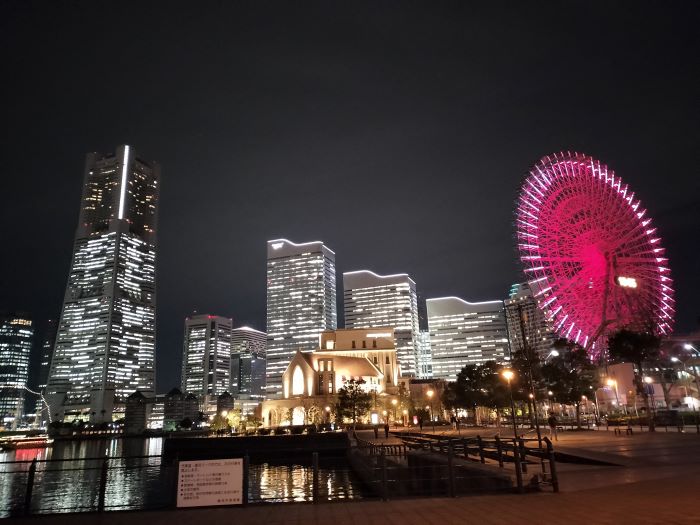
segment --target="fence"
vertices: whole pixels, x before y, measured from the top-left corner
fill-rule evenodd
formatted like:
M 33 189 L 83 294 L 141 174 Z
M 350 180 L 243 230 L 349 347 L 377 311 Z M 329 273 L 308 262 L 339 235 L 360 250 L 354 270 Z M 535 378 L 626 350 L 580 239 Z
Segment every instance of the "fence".
M 0 486 L 4 487 L 0 494 L 5 500 L 0 502 L 0 516 L 9 516 L 71 512 L 98 512 L 122 510 L 148 510 L 174 507 L 177 481 L 177 461 L 167 462 L 158 455 L 103 457 L 0 462 Z M 248 504 L 298 502 L 320 502 L 359 499 L 367 495 L 348 463 L 346 457 L 320 456 L 315 452 L 298 459 L 293 463 L 250 463 L 245 457 L 247 485 L 244 489 Z
M 357 471 L 364 472 L 363 481 L 383 498 L 440 495 L 454 496 L 488 492 L 505 492 L 547 489 L 557 493 L 559 488 L 554 451 L 551 441 L 546 437 L 541 440 L 518 438 L 513 440 L 475 438 L 442 438 L 425 434 L 395 433 L 402 440 L 403 444 L 385 444 L 364 440 L 354 435 L 357 445 L 356 451 L 365 457 L 365 461 L 356 458 L 354 465 Z

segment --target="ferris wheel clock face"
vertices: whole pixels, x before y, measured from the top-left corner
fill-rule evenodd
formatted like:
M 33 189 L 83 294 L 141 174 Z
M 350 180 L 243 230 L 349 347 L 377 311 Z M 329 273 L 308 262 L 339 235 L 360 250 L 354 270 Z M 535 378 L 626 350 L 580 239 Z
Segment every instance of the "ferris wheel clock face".
M 518 250 L 526 278 L 548 320 L 558 334 L 581 345 L 593 354 L 605 346 L 608 335 L 620 329 L 653 330 L 658 336 L 671 333 L 674 313 L 673 291 L 669 265 L 657 231 L 646 211 L 629 187 L 607 166 L 587 155 L 567 152 L 544 157 L 532 168 L 522 184 L 517 204 L 516 221 Z

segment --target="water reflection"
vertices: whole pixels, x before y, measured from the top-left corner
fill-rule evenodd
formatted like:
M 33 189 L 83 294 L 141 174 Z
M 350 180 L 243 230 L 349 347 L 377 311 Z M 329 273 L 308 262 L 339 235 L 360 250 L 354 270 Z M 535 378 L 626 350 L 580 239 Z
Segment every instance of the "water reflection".
M 105 510 L 145 509 L 162 508 L 172 505 L 176 482 L 174 466 L 161 461 L 162 438 L 144 439 L 116 439 L 54 442 L 53 448 L 25 449 L 0 453 L 0 461 L 27 461 L 19 464 L 0 464 L 0 517 L 21 513 L 24 500 L 29 466 L 32 459 L 57 459 L 61 462 L 38 463 L 36 473 L 31 508 L 32 513 L 51 513 L 88 511 L 97 509 L 102 464 L 106 458 L 109 465 L 105 498 Z M 249 502 L 280 502 L 311 501 L 313 497 L 313 471 L 311 465 L 302 463 L 285 464 L 265 463 L 251 463 L 249 470 Z M 322 458 L 319 470 L 319 497 L 324 500 L 355 499 L 362 497 L 361 485 L 350 470 L 345 458 Z

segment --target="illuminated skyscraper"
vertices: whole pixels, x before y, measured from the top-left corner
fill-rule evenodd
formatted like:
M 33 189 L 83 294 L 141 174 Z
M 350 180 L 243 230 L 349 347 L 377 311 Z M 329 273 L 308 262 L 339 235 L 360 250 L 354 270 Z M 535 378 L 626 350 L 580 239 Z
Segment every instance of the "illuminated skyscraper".
M 419 368 L 419 329 L 418 308 L 415 282 L 406 274 L 399 274 L 382 276 L 366 270 L 343 273 L 345 328 L 350 329 L 385 327 L 389 326 L 395 328 L 395 342 L 402 376 L 423 377 Z
M 432 352 L 430 338 L 430 332 L 426 330 L 421 330 L 419 334 L 418 353 L 418 378 L 433 378 L 432 367 Z
M 182 374 L 182 392 L 199 396 L 206 402 L 215 400 L 218 395 L 228 391 L 230 379 L 231 341 L 232 319 L 213 315 L 194 315 L 186 318 L 183 351 Z
M 129 145 L 119 147 L 114 154 L 87 154 L 79 221 L 74 244 L 73 254 L 46 391 L 54 420 L 81 418 L 95 422 L 112 421 L 113 412 L 122 408 L 127 397 L 138 389 L 145 395 L 154 394 L 155 369 L 156 259 L 156 228 L 160 170 L 158 164 L 140 159 Z
M 25 389 L 27 385 L 30 357 L 34 334 L 34 327 L 30 317 L 22 314 L 9 313 L 0 315 L 0 426 L 15 428 L 24 411 Z
M 505 300 L 505 310 L 511 349 L 513 353 L 523 350 L 523 339 L 527 342 L 528 347 L 534 356 L 545 359 L 551 350 L 553 344 L 558 338 L 546 321 L 544 313 L 538 307 L 538 302 L 528 283 L 518 283 L 511 287 L 509 299 Z
M 267 396 L 279 397 L 282 393 L 282 375 L 297 350 L 312 351 L 318 347 L 319 335 L 322 331 L 337 328 L 335 253 L 320 242 L 296 244 L 283 238 L 267 242 L 267 357 L 266 386 Z
M 266 355 L 267 334 L 246 326 L 232 330 L 231 359 L 231 371 L 230 392 L 234 397 L 247 396 L 256 399 L 263 399 L 265 392 Z
M 479 364 L 489 361 L 501 362 L 510 355 L 503 301 L 494 301 L 471 303 L 456 297 L 427 299 L 427 308 L 432 356 L 432 367 L 433 377 L 449 380 L 454 380 L 463 367 L 468 364 Z

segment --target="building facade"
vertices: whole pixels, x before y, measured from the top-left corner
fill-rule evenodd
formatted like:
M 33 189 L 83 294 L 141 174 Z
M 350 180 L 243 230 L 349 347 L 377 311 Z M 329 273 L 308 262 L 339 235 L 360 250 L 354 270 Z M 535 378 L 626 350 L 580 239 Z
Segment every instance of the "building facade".
M 232 319 L 213 315 L 204 314 L 191 316 L 186 318 L 184 335 L 181 386 L 182 392 L 193 394 L 202 398 L 205 404 L 209 401 L 215 401 L 216 397 L 229 390 L 230 382 Z
M 399 389 L 400 374 L 393 330 L 390 326 L 367 329 L 343 329 L 323 331 L 314 353 L 297 351 L 282 375 L 283 394 L 281 398 L 263 402 L 261 411 L 264 424 L 268 426 L 287 425 L 297 425 L 313 423 L 330 423 L 331 409 L 336 405 L 338 392 L 349 379 L 362 380 L 361 388 L 373 396 L 375 412 L 381 407 L 390 408 L 392 399 L 396 399 Z
M 358 329 L 393 326 L 396 339 L 396 348 L 402 375 L 413 377 L 421 376 L 420 361 L 418 305 L 415 282 L 406 274 L 399 274 L 382 276 L 370 271 L 364 270 L 343 273 L 345 327 L 349 329 Z
M 419 332 L 418 343 L 418 378 L 423 379 L 429 379 L 433 377 L 432 366 L 432 351 L 430 339 L 430 332 L 427 330 L 422 330 Z
M 511 287 L 509 297 L 505 302 L 505 310 L 511 349 L 513 353 L 522 351 L 526 349 L 534 356 L 542 360 L 548 356 L 557 337 L 546 321 L 545 316 L 538 306 L 538 300 L 527 283 L 518 283 Z
M 46 391 L 54 420 L 81 419 L 95 423 L 112 421 L 114 411 L 122 409 L 127 398 L 138 389 L 146 396 L 153 395 L 155 382 L 156 292 L 156 231 L 160 170 L 158 164 L 140 159 L 129 145 L 123 145 L 113 154 L 89 153 L 86 160 L 81 206 L 72 259 Z
M 232 330 L 231 345 L 231 375 L 229 392 L 235 397 L 248 396 L 252 399 L 263 399 L 265 395 L 266 356 L 267 334 L 249 327 L 242 327 Z
M 282 375 L 297 351 L 308 352 L 317 348 L 319 335 L 323 330 L 336 329 L 337 323 L 335 253 L 320 242 L 296 244 L 283 238 L 267 242 L 267 350 L 266 393 L 268 397 L 279 397 L 282 393 Z
M 489 361 L 501 362 L 510 355 L 503 301 L 493 301 L 470 303 L 456 297 L 427 299 L 427 308 L 432 356 L 432 369 L 433 377 L 453 381 L 464 366 L 470 364 L 480 364 Z
M 30 358 L 34 336 L 34 326 L 31 317 L 25 314 L 15 313 L 0 313 L 0 427 L 11 429 L 16 428 L 24 413 L 24 403 L 29 371 Z

